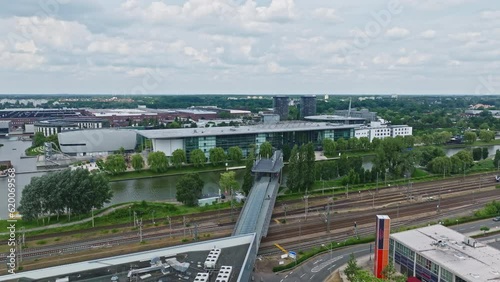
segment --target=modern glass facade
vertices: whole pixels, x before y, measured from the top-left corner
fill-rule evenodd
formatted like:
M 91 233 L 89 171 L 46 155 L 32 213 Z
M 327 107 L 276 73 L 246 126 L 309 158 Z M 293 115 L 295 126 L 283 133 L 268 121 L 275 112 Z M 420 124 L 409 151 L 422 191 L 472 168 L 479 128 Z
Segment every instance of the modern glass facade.
M 333 139 L 338 140 L 339 138 L 350 139 L 354 134 L 354 129 L 351 128 L 343 129 L 327 130 L 290 131 L 288 132 L 271 132 L 244 134 L 224 135 L 197 137 L 187 137 L 183 138 L 184 146 L 188 159 L 191 151 L 197 149 L 201 149 L 208 158 L 210 149 L 217 147 L 223 148 L 226 152 L 230 147 L 237 146 L 241 148 L 244 156 L 248 155 L 252 146 L 256 145 L 257 149 L 265 142 L 270 142 L 274 148 L 281 149 L 286 145 L 291 148 L 295 145 L 300 146 L 311 142 L 317 146 L 322 144 L 323 139 Z

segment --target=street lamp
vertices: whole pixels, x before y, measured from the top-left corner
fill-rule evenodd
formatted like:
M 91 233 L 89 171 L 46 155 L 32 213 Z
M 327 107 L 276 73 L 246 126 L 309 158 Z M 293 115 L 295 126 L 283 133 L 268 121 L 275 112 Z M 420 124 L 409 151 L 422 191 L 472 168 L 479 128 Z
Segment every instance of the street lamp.
M 284 219 L 286 225 L 287 222 L 287 217 L 286 219 L 287 211 L 287 205 L 286 204 L 282 204 L 284 210 L 284 214 L 285 218 Z
M 329 250 L 330 254 L 330 258 L 331 260 L 333 255 L 332 252 L 332 242 L 331 241 L 328 248 Z M 325 248 L 327 248 L 325 244 L 320 245 Z
M 93 205 L 91 210 L 92 214 L 92 227 L 95 227 L 94 216 L 94 207 Z

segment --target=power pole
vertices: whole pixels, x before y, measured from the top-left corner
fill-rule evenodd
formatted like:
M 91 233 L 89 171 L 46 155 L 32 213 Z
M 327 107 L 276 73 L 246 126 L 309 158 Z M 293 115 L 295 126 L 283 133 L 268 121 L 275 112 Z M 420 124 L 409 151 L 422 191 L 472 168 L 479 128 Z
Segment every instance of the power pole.
M 143 241 L 142 224 L 142 217 L 141 219 L 138 223 L 139 227 L 139 229 L 140 243 L 144 242 Z
M 286 225 L 287 222 L 287 205 L 285 204 L 283 204 L 284 214 L 284 219 Z
M 327 207 L 327 232 L 330 233 L 330 204 L 328 204 Z
M 349 184 L 347 184 L 346 187 L 346 197 L 348 200 L 348 190 Z
M 135 211 L 133 212 L 134 218 L 134 228 L 137 227 L 137 215 Z
M 172 229 L 171 220 L 170 216 L 167 216 L 167 218 L 169 225 L 170 233 L 170 237 L 172 237 Z
M 184 238 L 186 235 L 186 218 L 187 217 L 183 216 L 183 230 Z
M 198 239 L 198 223 L 195 223 L 194 226 L 194 240 L 197 241 Z
M 304 196 L 305 204 L 305 220 L 307 220 L 308 208 L 308 195 L 306 195 Z
M 233 195 L 232 187 L 230 187 L 231 201 L 230 199 L 231 211 L 231 221 L 234 222 L 234 210 Z

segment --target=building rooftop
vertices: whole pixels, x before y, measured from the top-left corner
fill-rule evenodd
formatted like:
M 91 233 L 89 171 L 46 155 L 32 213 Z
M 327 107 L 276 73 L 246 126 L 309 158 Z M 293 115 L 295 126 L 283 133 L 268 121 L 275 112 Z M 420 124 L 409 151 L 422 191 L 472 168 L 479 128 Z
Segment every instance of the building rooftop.
M 185 245 L 170 247 L 106 258 L 100 259 L 29 271 L 8 275 L 0 276 L 0 281 L 30 281 L 34 280 L 39 281 L 53 281 L 57 278 L 68 276 L 70 281 L 76 280 L 97 281 L 111 281 L 111 276 L 115 275 L 119 277 L 121 281 L 129 281 L 128 274 L 132 265 L 144 268 L 149 265 L 149 261 L 158 258 L 165 260 L 168 258 L 180 257 L 186 262 L 190 262 L 189 267 L 181 276 L 188 281 L 194 281 L 196 273 L 204 270 L 199 266 L 207 257 L 210 250 L 217 248 L 221 250 L 217 265 L 232 266 L 234 273 L 233 277 L 238 278 L 231 281 L 239 281 L 239 277 L 242 267 L 248 258 L 249 249 L 254 239 L 255 233 L 237 236 L 225 238 L 193 243 Z M 168 281 L 180 279 L 174 272 L 167 276 Z M 162 274 L 157 271 L 148 271 L 141 274 L 150 273 L 157 276 Z
M 353 128 L 357 126 L 353 125 L 348 125 L 328 123 L 298 122 L 277 122 L 279 123 L 268 124 L 264 124 L 253 126 L 227 127 L 192 128 L 172 129 L 149 130 L 138 132 L 141 135 L 147 138 L 153 139 L 157 139 L 161 138 L 166 139 L 170 139 L 188 137 L 200 137 L 205 136 L 228 135 L 251 134 L 281 132 L 303 131 L 320 130 L 329 130 Z
M 343 120 L 354 120 L 365 121 L 365 119 L 364 118 L 356 117 L 349 117 L 337 115 L 316 115 L 314 116 L 308 116 L 304 117 L 304 119 L 309 120 L 314 120 L 312 121 L 319 120 L 323 121 L 330 120 L 334 121 Z
M 468 244 L 464 243 L 469 238 L 462 234 L 441 225 L 433 225 L 427 227 L 391 234 L 391 237 L 407 246 L 421 255 L 433 261 L 437 262 L 446 269 L 465 279 L 470 281 L 481 282 L 491 281 L 500 279 L 500 251 L 492 247 L 480 243 L 470 238 Z

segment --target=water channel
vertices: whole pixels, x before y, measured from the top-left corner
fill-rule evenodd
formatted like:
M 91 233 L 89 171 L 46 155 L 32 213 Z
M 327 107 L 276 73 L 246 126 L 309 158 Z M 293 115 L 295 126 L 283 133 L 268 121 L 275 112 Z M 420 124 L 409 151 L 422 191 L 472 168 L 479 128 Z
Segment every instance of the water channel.
M 174 174 L 173 176 L 139 179 L 111 182 L 111 188 L 114 195 L 109 205 L 133 201 L 139 201 L 143 200 L 152 201 L 163 201 L 174 200 L 175 196 L 175 186 L 177 181 L 180 176 Z M 23 189 L 30 181 L 32 177 L 40 176 L 47 172 L 37 171 L 35 158 L 20 158 L 26 148 L 30 147 L 31 142 L 5 139 L 0 139 L 0 144 L 5 145 L 0 148 L 0 160 L 10 160 L 16 169 L 16 183 L 18 204 Z M 220 172 L 207 172 L 199 174 L 205 184 L 203 190 L 203 194 L 218 194 Z M 7 178 L 0 178 L 0 219 L 5 219 L 7 215 Z M 372 166 L 372 157 L 366 157 L 363 161 L 363 167 L 370 170 Z M 445 150 L 447 156 L 451 156 L 464 148 L 453 148 Z M 238 170 L 236 174 L 237 181 L 241 184 L 243 181 L 243 170 Z M 500 145 L 489 146 L 490 157 L 494 155 L 496 150 L 500 149 Z

